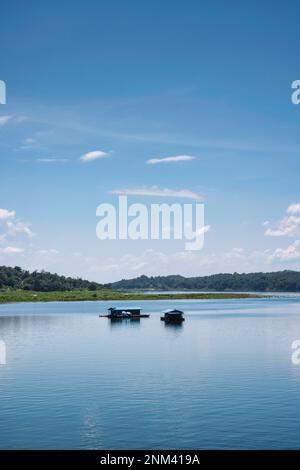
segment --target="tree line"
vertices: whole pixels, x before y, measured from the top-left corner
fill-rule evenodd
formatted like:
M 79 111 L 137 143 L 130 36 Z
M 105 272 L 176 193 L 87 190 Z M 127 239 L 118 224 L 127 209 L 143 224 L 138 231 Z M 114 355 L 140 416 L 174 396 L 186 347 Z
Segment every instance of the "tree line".
M 12 267 L 0 266 L 0 289 L 17 289 L 35 291 L 41 292 L 62 291 L 83 290 L 81 289 L 96 290 L 102 288 L 101 284 L 84 280 L 80 278 L 75 278 L 62 276 L 44 271 L 36 271 L 30 272 L 19 267 Z
M 206 276 L 188 278 L 178 275 L 161 276 L 149 277 L 144 275 L 130 280 L 123 280 L 106 285 L 111 288 L 128 290 L 132 289 L 153 290 L 191 290 L 214 291 L 224 292 L 225 291 L 238 291 L 243 292 L 248 291 L 263 292 L 300 292 L 300 272 L 296 271 L 284 270 L 286 271 L 273 272 L 265 273 L 261 272 L 251 273 L 232 273 L 234 274 L 224 273 Z
M 160 276 L 150 277 L 143 275 L 133 279 L 123 279 L 119 281 L 105 285 L 77 278 L 63 276 L 44 271 L 36 271 L 30 272 L 18 266 L 14 267 L 0 266 L 0 289 L 16 289 L 43 292 L 83 290 L 96 290 L 105 288 L 109 288 L 125 290 L 145 290 L 174 291 L 187 290 L 219 292 L 233 291 L 248 292 L 300 292 L 300 272 L 287 270 L 283 271 L 265 273 L 261 272 L 253 273 L 224 273 L 207 276 L 195 277 L 185 277 L 178 275 Z

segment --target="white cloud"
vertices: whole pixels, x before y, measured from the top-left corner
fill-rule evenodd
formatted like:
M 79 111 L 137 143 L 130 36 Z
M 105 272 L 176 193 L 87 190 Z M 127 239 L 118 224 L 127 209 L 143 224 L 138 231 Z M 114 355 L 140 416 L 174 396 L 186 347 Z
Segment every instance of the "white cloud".
M 12 116 L 6 115 L 4 116 L 0 116 L 0 126 L 2 126 L 8 123 L 12 118 Z
M 8 246 L 4 248 L 0 248 L 0 253 L 7 254 L 15 254 L 19 253 L 24 252 L 24 249 L 22 248 L 12 246 Z
M 98 159 L 106 158 L 110 156 L 110 153 L 104 151 L 98 150 L 94 151 L 92 151 L 87 153 L 80 157 L 80 160 L 84 162 L 89 162 Z
M 288 207 L 287 211 L 288 213 L 293 215 L 298 214 L 300 214 L 300 203 L 294 203 L 296 204 L 292 204 Z
M 147 164 L 151 165 L 163 163 L 173 163 L 177 162 L 194 160 L 196 158 L 195 157 L 187 155 L 180 155 L 176 156 L 172 156 L 163 158 L 155 158 L 147 160 Z
M 10 210 L 0 208 L 0 220 L 3 220 L 14 219 L 16 214 L 15 211 L 8 211 Z
M 256 250 L 250 251 L 252 250 L 247 251 L 242 248 L 233 248 L 228 252 L 224 254 L 224 259 L 230 261 L 230 262 L 239 261 L 242 270 L 242 266 L 247 269 L 247 266 L 251 267 L 251 263 L 256 262 L 261 262 L 267 266 L 274 263 L 281 263 L 283 264 L 300 259 L 300 240 L 297 240 L 285 248 L 277 248 L 273 251 L 269 250 L 269 249 L 261 251 Z
M 270 257 L 271 261 L 276 261 L 285 262 L 292 261 L 300 259 L 300 240 L 297 240 L 286 248 L 285 249 L 281 248 L 277 248 L 274 252 Z
M 158 188 L 159 187 L 155 186 L 150 187 L 136 188 L 118 189 L 110 191 L 111 194 L 123 195 L 142 196 L 168 197 L 183 198 L 187 198 L 197 200 L 203 199 L 201 195 L 187 189 L 177 190 L 170 189 L 166 188 Z
M 243 248 L 232 248 L 232 249 L 224 254 L 224 257 L 227 259 L 242 259 L 246 256 L 245 251 Z
M 299 234 L 300 228 L 300 217 L 290 216 L 289 217 L 285 217 L 281 220 L 276 228 L 270 228 L 270 227 L 265 231 L 265 235 L 268 236 L 274 237 L 291 236 L 296 236 Z
M 298 204 L 293 204 L 288 207 L 287 211 L 287 215 L 282 218 L 277 224 L 275 228 L 270 227 L 270 222 L 263 224 L 268 227 L 265 232 L 265 236 L 276 237 L 288 236 L 293 237 L 300 235 L 300 204 L 296 203 Z
M 288 269 L 289 264 L 293 262 L 300 263 L 300 240 L 285 248 L 258 250 L 247 249 L 240 247 L 235 247 L 224 252 L 190 251 L 185 250 L 169 253 L 152 249 L 147 249 L 140 252 L 137 250 L 128 254 L 94 261 L 89 263 L 88 270 L 92 275 L 92 279 L 95 279 L 95 273 L 99 274 L 98 280 L 102 282 L 107 282 L 134 277 L 144 274 L 150 276 L 177 274 L 185 276 L 194 276 L 209 275 L 213 273 L 226 272 L 246 272 L 271 271 L 280 269 Z M 174 274 L 174 265 L 177 271 Z
M 20 240 L 25 237 L 26 239 L 30 239 L 35 235 L 30 228 L 31 224 L 28 223 L 16 218 L 16 212 L 12 210 L 9 210 L 1 208 L 0 211 L 0 242 L 2 243 L 5 241 L 9 243 L 16 240 L 16 239 Z
M 176 274 L 180 274 L 186 276 L 199 276 L 216 272 L 224 272 L 224 265 L 226 272 L 233 272 L 238 270 L 253 271 L 253 266 L 261 266 L 261 262 L 268 264 L 268 254 L 264 252 L 247 252 L 241 248 L 234 248 L 227 253 L 205 253 L 202 251 L 189 251 L 185 250 L 168 253 L 152 249 L 148 249 L 138 254 L 134 253 L 129 253 L 117 258 L 110 258 L 106 263 L 100 262 L 90 266 L 90 272 L 96 272 L 103 273 L 103 282 L 108 282 L 107 279 L 116 280 L 138 276 L 144 274 L 150 276 L 174 274 L 174 266 L 176 266 Z
M 12 222 L 14 221 L 11 221 L 7 222 L 8 233 L 13 236 L 17 235 L 18 234 L 24 234 L 30 238 L 34 236 L 34 234 L 31 230 L 30 228 L 31 224 L 20 221 Z

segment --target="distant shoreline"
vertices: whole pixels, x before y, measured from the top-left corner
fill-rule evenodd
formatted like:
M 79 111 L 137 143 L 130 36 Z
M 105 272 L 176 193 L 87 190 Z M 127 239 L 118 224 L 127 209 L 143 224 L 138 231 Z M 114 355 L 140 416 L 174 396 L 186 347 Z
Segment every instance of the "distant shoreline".
M 149 293 L 123 292 L 112 290 L 98 290 L 94 291 L 84 290 L 44 292 L 40 292 L 20 290 L 8 290 L 6 291 L 0 291 L 0 304 L 16 303 L 21 302 L 50 302 L 59 301 L 63 302 L 72 301 L 128 301 L 163 300 L 187 300 L 192 299 L 196 300 L 223 299 L 236 299 L 267 298 L 271 296 L 261 293 L 236 293 L 232 292 L 216 293 L 181 293 Z
M 300 271 L 280 271 L 265 273 L 224 273 L 207 276 L 186 278 L 180 275 L 174 275 L 150 277 L 143 275 L 133 279 L 125 279 L 112 283 L 104 284 L 79 278 L 68 277 L 44 271 L 36 271 L 30 272 L 19 267 L 0 266 L 0 302 L 15 302 L 33 300 L 37 297 L 45 301 L 58 300 L 64 301 L 69 300 L 114 300 L 131 299 L 135 300 L 171 298 L 189 299 L 218 298 L 243 298 L 253 296 L 266 296 L 275 295 L 280 292 L 293 293 L 300 292 Z

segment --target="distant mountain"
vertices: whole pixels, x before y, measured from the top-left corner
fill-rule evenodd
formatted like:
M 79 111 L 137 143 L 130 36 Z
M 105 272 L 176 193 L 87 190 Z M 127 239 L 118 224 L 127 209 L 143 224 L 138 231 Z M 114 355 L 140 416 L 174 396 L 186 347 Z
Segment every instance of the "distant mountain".
M 94 282 L 90 282 L 86 280 L 82 280 L 81 278 L 74 278 L 62 276 L 43 271 L 35 271 L 31 273 L 18 267 L 12 267 L 0 266 L 0 289 L 8 289 L 6 288 L 27 290 L 43 292 L 60 291 L 68 291 L 84 289 L 95 290 L 102 288 L 102 285 Z
M 144 275 L 137 278 L 115 282 L 106 286 L 116 289 L 130 290 L 131 289 L 156 290 L 167 290 L 171 291 L 182 290 L 225 291 L 243 291 L 270 292 L 300 292 L 300 272 L 296 271 L 285 270 L 283 271 L 266 273 L 260 272 L 256 273 L 228 274 L 218 274 L 207 276 L 187 278 L 179 275 L 160 276 L 148 277 Z

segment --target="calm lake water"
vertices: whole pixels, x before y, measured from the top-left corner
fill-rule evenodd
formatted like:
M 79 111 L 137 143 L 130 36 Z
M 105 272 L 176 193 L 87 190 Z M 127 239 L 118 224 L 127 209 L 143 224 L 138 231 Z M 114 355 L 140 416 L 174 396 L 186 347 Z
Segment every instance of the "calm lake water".
M 112 302 L 45 303 L 4 305 L 0 306 L 0 339 L 6 343 L 6 365 L 0 365 L 0 449 L 157 449 L 161 448 L 228 449 L 300 449 L 300 366 L 293 365 L 291 358 L 293 341 L 300 338 L 300 296 L 288 296 L 279 298 L 217 301 L 150 301 L 140 303 L 144 311 L 151 314 L 151 318 L 135 322 L 112 323 L 107 319 L 98 317 Z M 186 322 L 181 326 L 166 325 L 158 318 L 162 309 L 174 305 L 186 312 Z

